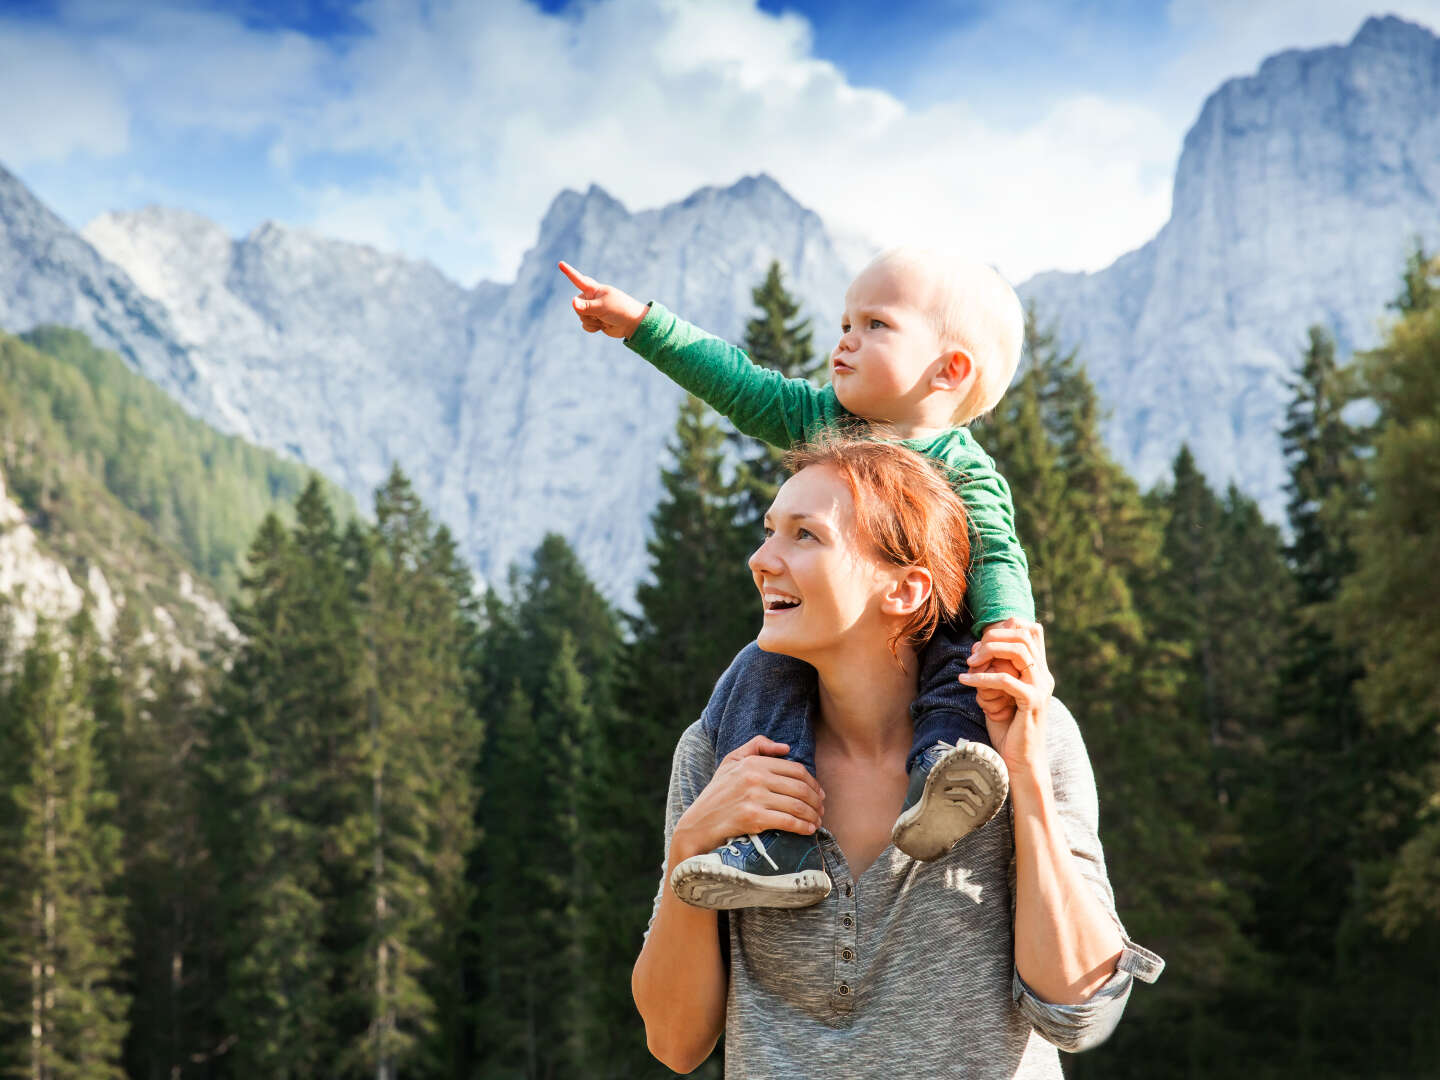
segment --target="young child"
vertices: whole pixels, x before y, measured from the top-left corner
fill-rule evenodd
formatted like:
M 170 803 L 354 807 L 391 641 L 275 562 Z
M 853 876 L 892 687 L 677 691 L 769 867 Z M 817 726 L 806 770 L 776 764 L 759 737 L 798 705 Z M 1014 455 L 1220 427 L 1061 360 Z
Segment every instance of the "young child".
M 970 516 L 974 556 L 967 597 L 976 635 L 1009 617 L 1035 619 L 1026 559 L 1016 537 L 1010 488 L 964 425 L 992 409 L 1008 387 L 1018 363 L 1024 336 L 1023 310 L 1013 289 L 990 267 L 914 249 L 892 249 L 876 257 L 847 288 L 839 342 L 831 355 L 832 384 L 822 389 L 753 364 L 743 351 L 680 320 L 658 303 L 645 304 L 560 262 L 559 267 L 580 292 L 571 302 L 585 330 L 615 337 L 730 420 L 738 430 L 782 448 L 864 420 L 874 437 L 896 440 L 944 465 Z M 1008 772 L 990 742 L 975 692 L 959 683 L 974 640 L 957 627 L 943 625 L 922 651 L 919 692 L 911 710 L 916 735 L 907 763 L 911 783 L 891 837 L 898 848 L 915 859 L 934 860 L 995 815 L 1008 794 Z M 682 900 L 706 908 L 809 906 L 827 896 L 831 887 L 814 836 L 771 830 L 733 841 L 674 867 L 670 883 Z M 758 734 L 789 745 L 787 756 L 815 772 L 811 711 L 814 671 L 800 661 L 750 647 L 736 657 L 743 676 L 776 687 L 766 715 L 714 721 L 717 761 Z

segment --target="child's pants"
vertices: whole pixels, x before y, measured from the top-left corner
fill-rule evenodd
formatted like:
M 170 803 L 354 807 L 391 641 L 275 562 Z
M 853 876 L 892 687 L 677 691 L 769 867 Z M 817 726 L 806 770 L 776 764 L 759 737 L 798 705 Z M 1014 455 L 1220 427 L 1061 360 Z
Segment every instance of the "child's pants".
M 703 714 L 704 730 L 715 741 L 717 761 L 758 734 L 789 745 L 788 757 L 815 773 L 813 721 L 818 705 L 818 680 L 813 666 L 786 655 L 765 652 L 752 641 L 737 656 L 721 681 L 733 680 L 739 692 L 728 697 L 725 708 Z M 942 623 L 920 654 L 920 680 L 917 696 L 910 706 L 915 738 L 906 764 L 908 772 L 923 751 L 941 740 L 955 745 L 966 740 L 991 745 L 983 714 L 978 705 L 975 690 L 956 681 L 959 674 L 970 671 L 966 661 L 976 640 L 968 633 Z

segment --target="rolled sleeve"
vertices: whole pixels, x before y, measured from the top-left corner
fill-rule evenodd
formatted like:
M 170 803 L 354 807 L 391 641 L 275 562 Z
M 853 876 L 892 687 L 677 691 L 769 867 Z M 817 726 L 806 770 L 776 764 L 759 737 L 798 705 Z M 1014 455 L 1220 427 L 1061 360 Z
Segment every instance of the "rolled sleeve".
M 1015 969 L 1012 978 L 1012 994 L 1017 1006 L 1040 1036 L 1061 1050 L 1074 1053 L 1094 1047 L 1110 1036 L 1121 1018 L 1135 978 L 1152 984 L 1163 970 L 1164 962 L 1160 956 L 1125 939 L 1115 973 L 1085 1002 L 1069 1005 L 1052 1004 L 1037 996 Z

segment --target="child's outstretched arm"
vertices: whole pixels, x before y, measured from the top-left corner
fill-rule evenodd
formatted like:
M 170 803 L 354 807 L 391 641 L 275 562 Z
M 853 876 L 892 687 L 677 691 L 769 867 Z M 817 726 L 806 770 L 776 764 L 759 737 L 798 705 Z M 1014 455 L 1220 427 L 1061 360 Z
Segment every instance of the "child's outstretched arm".
M 619 289 L 598 282 L 560 261 L 559 268 L 580 292 L 571 302 L 584 330 L 624 338 L 627 346 L 689 392 L 703 400 L 732 422 L 739 431 L 784 449 L 822 427 L 832 426 L 847 416 L 831 392 L 821 391 L 804 379 L 786 379 L 781 373 L 754 364 L 744 351 L 681 320 L 657 303 L 646 306 Z

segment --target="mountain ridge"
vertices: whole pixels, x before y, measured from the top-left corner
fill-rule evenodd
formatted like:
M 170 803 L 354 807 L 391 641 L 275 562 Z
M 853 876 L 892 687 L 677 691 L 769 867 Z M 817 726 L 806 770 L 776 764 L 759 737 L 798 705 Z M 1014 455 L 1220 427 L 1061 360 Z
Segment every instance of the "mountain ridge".
M 156 312 L 152 325 L 195 374 L 161 384 L 223 429 L 282 450 L 332 476 L 363 501 L 398 459 L 422 496 L 457 533 L 481 576 L 496 582 L 551 529 L 566 534 L 606 593 L 623 603 L 645 570 L 644 544 L 679 391 L 637 359 L 577 330 L 555 262 L 560 257 L 645 299 L 655 298 L 713 332 L 738 341 L 751 310 L 750 290 L 776 257 L 824 348 L 851 270 L 821 219 L 764 172 L 724 185 L 708 185 L 667 206 L 633 212 L 597 184 L 556 193 L 511 281 L 463 287 L 429 265 L 271 222 L 222 243 L 196 215 L 159 210 L 103 215 L 84 230 L 121 303 Z M 1373 344 L 1412 237 L 1440 244 L 1440 41 L 1425 28 L 1389 16 L 1367 20 L 1348 44 L 1278 53 L 1209 94 L 1183 143 L 1170 218 L 1150 241 L 1093 273 L 1042 272 L 1018 287 L 1067 347 L 1076 347 L 1111 415 L 1105 434 L 1116 457 L 1146 485 L 1164 477 L 1180 441 L 1188 441 L 1213 483 L 1234 479 L 1275 518 L 1281 517 L 1284 470 L 1276 437 L 1292 371 L 1311 323 L 1324 323 L 1347 351 Z M 15 247 L 0 230 L 0 287 Z M 97 272 L 76 257 L 76 290 Z M 129 341 L 136 333 L 125 324 L 112 336 Z

